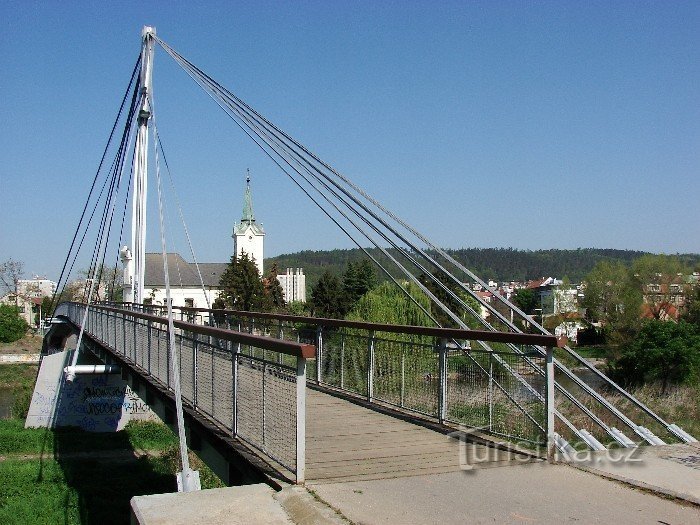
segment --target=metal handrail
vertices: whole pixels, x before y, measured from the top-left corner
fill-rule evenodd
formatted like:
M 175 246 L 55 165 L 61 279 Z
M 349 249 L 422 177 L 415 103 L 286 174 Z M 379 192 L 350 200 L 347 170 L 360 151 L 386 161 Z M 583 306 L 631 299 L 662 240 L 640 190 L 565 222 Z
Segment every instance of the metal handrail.
M 299 343 L 249 334 L 203 325 L 196 324 L 178 320 L 174 320 L 174 326 L 183 330 L 194 333 L 215 337 L 219 339 L 248 345 L 263 349 L 298 357 L 311 358 L 315 357 L 315 346 L 311 344 Z M 156 315 L 97 304 L 92 304 L 90 309 L 115 312 L 126 316 L 146 320 L 157 324 L 168 325 L 167 319 Z M 87 306 L 83 303 L 73 302 L 72 305 Z
M 532 334 L 478 330 L 469 330 L 453 328 L 428 327 L 405 325 L 393 325 L 389 324 L 291 315 L 260 312 L 255 312 L 221 309 L 208 309 L 192 307 L 181 307 L 173 306 L 173 310 L 192 313 L 225 314 L 242 317 L 302 323 L 326 327 L 337 327 L 352 328 L 377 332 L 403 333 L 412 335 L 433 336 L 439 338 L 465 340 L 482 341 L 562 348 L 567 344 L 566 338 L 558 338 L 552 335 Z M 108 303 L 123 306 L 164 310 L 166 306 L 156 305 L 144 305 L 133 303 Z

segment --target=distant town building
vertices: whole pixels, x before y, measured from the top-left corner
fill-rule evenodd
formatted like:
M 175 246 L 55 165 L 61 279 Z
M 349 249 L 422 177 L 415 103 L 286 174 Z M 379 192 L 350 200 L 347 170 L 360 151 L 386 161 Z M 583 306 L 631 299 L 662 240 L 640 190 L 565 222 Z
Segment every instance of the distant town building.
M 279 274 L 277 278 L 283 291 L 285 302 L 306 302 L 306 283 L 303 268 L 287 268 L 285 274 Z
M 172 305 L 177 307 L 210 308 L 219 293 L 219 284 L 221 276 L 227 267 L 227 263 L 198 263 L 199 271 L 196 264 L 187 262 L 179 253 L 167 253 L 168 270 L 170 281 Z M 161 253 L 146 253 L 145 272 L 144 304 L 166 305 L 166 293 L 163 258 Z
M 42 308 L 42 304 L 44 297 L 52 297 L 56 290 L 57 285 L 54 281 L 36 276 L 32 279 L 26 279 L 18 280 L 16 294 L 14 291 L 6 293 L 3 297 L 0 297 L 0 304 L 6 304 L 17 307 L 19 311 L 19 315 L 26 321 L 29 326 L 35 327 L 39 325 L 43 316 Z

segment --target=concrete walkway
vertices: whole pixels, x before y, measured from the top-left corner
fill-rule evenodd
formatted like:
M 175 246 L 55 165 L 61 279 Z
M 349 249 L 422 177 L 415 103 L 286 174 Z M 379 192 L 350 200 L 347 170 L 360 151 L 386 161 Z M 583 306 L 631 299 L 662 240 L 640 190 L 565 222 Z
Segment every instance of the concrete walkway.
M 662 446 L 649 446 L 639 447 L 632 452 L 625 450 L 614 450 L 591 453 L 590 459 L 575 463 L 577 467 L 602 476 L 627 483 L 673 497 L 682 499 L 700 505 L 700 442 L 691 444 L 677 444 Z
M 433 475 L 339 483 L 311 484 L 309 488 L 322 499 L 356 524 L 383 524 L 387 523 L 416 524 L 514 523 L 593 523 L 623 525 L 662 523 L 674 525 L 700 523 L 700 508 L 692 505 L 684 505 L 566 465 L 550 465 L 543 462 L 497 468 L 477 469 Z

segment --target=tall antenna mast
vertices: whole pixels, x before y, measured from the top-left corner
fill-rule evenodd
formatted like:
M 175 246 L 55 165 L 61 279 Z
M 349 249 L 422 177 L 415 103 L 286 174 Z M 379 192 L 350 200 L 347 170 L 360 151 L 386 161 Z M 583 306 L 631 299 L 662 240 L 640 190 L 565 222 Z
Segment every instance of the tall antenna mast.
M 131 274 L 130 282 L 125 282 L 125 291 L 124 298 L 126 302 L 142 303 L 144 299 L 146 216 L 148 156 L 148 124 L 151 114 L 152 71 L 154 44 L 155 28 L 144 25 L 142 32 L 140 87 L 140 104 L 138 116 L 138 126 L 134 154 L 132 228 L 132 259 L 125 261 L 132 271 L 127 267 L 125 275 Z

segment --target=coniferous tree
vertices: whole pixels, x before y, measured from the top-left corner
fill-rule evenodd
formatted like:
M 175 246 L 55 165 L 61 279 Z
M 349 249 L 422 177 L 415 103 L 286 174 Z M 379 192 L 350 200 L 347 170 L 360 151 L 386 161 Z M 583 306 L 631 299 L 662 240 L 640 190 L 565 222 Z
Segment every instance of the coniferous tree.
M 362 296 L 377 285 L 377 276 L 373 264 L 367 258 L 360 261 L 354 262 L 350 261 L 347 265 L 343 280 L 343 286 L 348 304 L 347 310 L 352 308 Z
M 221 291 L 219 297 L 227 308 L 246 311 L 264 311 L 266 300 L 263 282 L 258 273 L 257 266 L 244 252 L 239 258 L 232 256 L 229 265 L 222 275 L 220 281 Z
M 321 276 L 319 280 L 312 289 L 310 305 L 312 315 L 316 317 L 321 317 L 342 319 L 347 311 L 347 303 L 342 283 L 338 277 L 330 272 L 326 271 Z
M 285 307 L 284 293 L 280 284 L 277 278 L 278 272 L 278 268 L 276 263 L 273 263 L 270 268 L 267 275 L 263 280 L 266 300 L 266 311 L 277 311 Z

